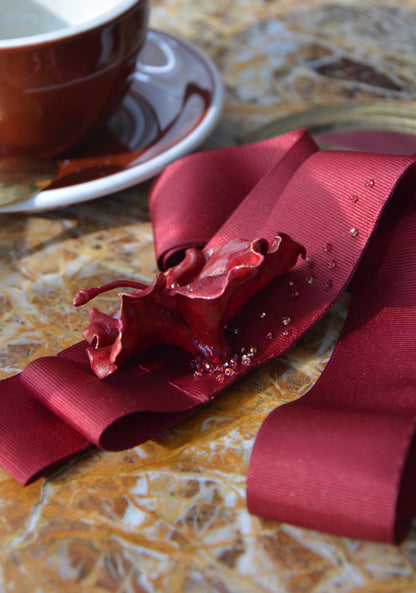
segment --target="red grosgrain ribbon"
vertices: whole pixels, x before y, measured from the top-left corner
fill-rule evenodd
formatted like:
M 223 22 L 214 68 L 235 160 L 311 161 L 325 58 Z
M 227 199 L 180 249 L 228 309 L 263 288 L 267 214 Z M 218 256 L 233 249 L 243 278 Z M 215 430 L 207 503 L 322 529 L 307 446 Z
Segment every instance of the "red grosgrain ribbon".
M 151 188 L 150 204 L 158 262 L 162 269 L 179 261 L 185 248 L 196 245 L 214 247 L 233 239 L 273 238 L 276 232 L 286 233 L 306 247 L 308 258 L 258 292 L 233 320 L 227 336 L 234 351 L 246 347 L 257 348 L 250 369 L 284 353 L 305 331 L 325 313 L 354 276 L 353 293 L 349 314 L 337 347 L 321 378 L 307 395 L 274 411 L 261 427 L 250 462 L 248 481 L 248 510 L 262 516 L 344 535 L 390 542 L 402 539 L 414 514 L 416 497 L 415 453 L 414 336 L 416 321 L 416 252 L 412 242 L 416 232 L 415 159 L 405 156 L 335 151 L 319 151 L 310 136 L 302 130 L 258 143 L 191 155 L 169 166 Z M 83 342 L 55 356 L 32 362 L 21 374 L 0 383 L 0 461 L 4 468 L 24 484 L 92 443 L 112 451 L 136 445 L 184 419 L 248 370 L 246 366 L 220 384 L 210 374 L 194 377 L 188 355 L 178 349 L 163 350 L 133 362 L 101 381 L 90 370 Z M 264 311 L 267 315 L 267 331 L 258 319 Z

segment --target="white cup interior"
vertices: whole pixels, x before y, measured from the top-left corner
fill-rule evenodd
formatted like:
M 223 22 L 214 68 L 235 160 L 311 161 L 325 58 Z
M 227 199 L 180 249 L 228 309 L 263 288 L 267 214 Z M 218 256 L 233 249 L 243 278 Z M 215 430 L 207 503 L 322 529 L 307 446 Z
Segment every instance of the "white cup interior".
M 60 37 L 73 34 L 102 22 L 113 18 L 122 13 L 137 2 L 137 0 L 12 0 L 7 2 L 1 1 L 0 6 L 0 48 L 44 41 L 54 37 Z

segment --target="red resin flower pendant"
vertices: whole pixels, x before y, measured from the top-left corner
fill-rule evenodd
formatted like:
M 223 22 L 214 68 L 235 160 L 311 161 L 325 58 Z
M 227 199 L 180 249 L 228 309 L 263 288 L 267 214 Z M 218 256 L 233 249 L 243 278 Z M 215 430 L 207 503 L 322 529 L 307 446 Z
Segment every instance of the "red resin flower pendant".
M 93 308 L 89 315 L 89 325 L 82 334 L 90 345 L 88 353 L 93 371 L 98 377 L 103 378 L 115 372 L 123 362 L 156 345 L 173 345 L 187 350 L 198 360 L 219 364 L 229 359 L 232 354 L 224 336 L 224 328 L 227 323 L 253 295 L 279 274 L 286 272 L 295 265 L 299 255 L 305 256 L 305 249 L 285 234 L 277 234 L 271 243 L 264 239 L 257 239 L 253 241 L 233 240 L 212 250 L 188 249 L 182 262 L 164 273 L 159 273 L 151 285 L 147 286 L 133 281 L 119 280 L 102 286 L 79 291 L 72 302 L 76 306 L 84 304 L 99 294 L 115 288 L 133 288 L 132 292 L 118 294 L 120 306 L 115 316 L 109 316 Z

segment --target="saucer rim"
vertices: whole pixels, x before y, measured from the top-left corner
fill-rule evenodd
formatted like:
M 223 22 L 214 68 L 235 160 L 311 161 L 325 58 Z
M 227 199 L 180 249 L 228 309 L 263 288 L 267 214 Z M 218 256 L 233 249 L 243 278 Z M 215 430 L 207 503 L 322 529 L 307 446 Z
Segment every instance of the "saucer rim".
M 218 123 L 223 111 L 224 103 L 224 87 L 219 71 L 211 59 L 199 48 L 191 42 L 176 35 L 150 28 L 147 35 L 152 35 L 159 39 L 164 37 L 176 42 L 180 47 L 184 49 L 203 65 L 212 82 L 212 96 L 209 107 L 205 111 L 197 125 L 184 135 L 179 141 L 148 160 L 126 168 L 115 173 L 88 181 L 53 189 L 44 190 L 24 201 L 6 206 L 0 207 L 0 213 L 29 212 L 46 211 L 65 207 L 84 202 L 122 191 L 150 179 L 160 173 L 166 166 L 196 149 L 209 135 Z

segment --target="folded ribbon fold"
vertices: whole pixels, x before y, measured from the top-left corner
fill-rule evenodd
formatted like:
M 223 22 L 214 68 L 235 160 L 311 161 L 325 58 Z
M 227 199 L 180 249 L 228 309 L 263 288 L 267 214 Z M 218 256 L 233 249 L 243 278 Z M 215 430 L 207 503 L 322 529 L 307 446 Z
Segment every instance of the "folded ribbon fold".
M 414 486 L 410 482 L 403 486 L 413 491 L 413 500 L 407 495 L 407 502 L 398 505 L 403 465 L 406 464 L 414 479 L 415 457 L 410 448 L 416 425 L 415 418 L 403 415 L 343 409 L 301 401 L 285 405 L 271 413 L 261 427 L 251 459 L 247 494 L 249 511 L 267 518 L 357 538 L 391 542 L 398 541 L 404 536 L 414 511 Z
M 239 331 L 228 336 L 233 349 L 254 346 L 257 352 L 250 369 L 284 353 L 315 322 L 322 317 L 354 275 L 353 297 L 348 317 L 335 352 L 318 382 L 306 396 L 274 411 L 261 428 L 251 457 L 248 480 L 248 509 L 266 517 L 346 535 L 393 542 L 403 537 L 415 512 L 415 429 L 416 407 L 414 367 L 416 316 L 413 237 L 416 231 L 415 169 L 412 157 L 336 151 L 319 151 L 309 134 L 301 130 L 255 144 L 190 155 L 168 167 L 154 185 L 149 199 L 159 265 L 163 269 L 181 259 L 184 249 L 196 245 L 213 247 L 232 239 L 273 238 L 276 232 L 284 232 L 306 247 L 308 258 L 257 293 L 231 322 Z M 101 383 L 88 368 L 85 345 L 81 343 L 55 357 L 33 362 L 22 374 L 0 382 L 0 463 L 23 484 L 47 468 L 94 443 L 114 450 L 138 444 L 190 415 L 248 369 L 243 367 L 230 379 L 219 385 L 211 375 L 194 378 L 188 355 L 170 349 L 129 365 Z M 268 335 L 257 321 L 267 311 Z
M 120 450 L 129 448 L 154 436 L 149 418 L 152 413 L 163 413 L 169 416 L 177 414 L 184 415 L 187 411 L 197 407 L 200 402 L 190 394 L 166 382 L 160 381 L 147 369 L 138 364 L 128 365 L 120 369 L 115 379 L 111 377 L 101 380 L 91 372 L 91 368 L 83 368 L 62 357 L 39 358 L 29 364 L 22 373 L 21 382 L 29 393 L 57 416 L 92 443 L 106 450 Z M 146 420 L 140 417 L 143 413 Z M 136 430 L 131 429 L 136 425 Z

